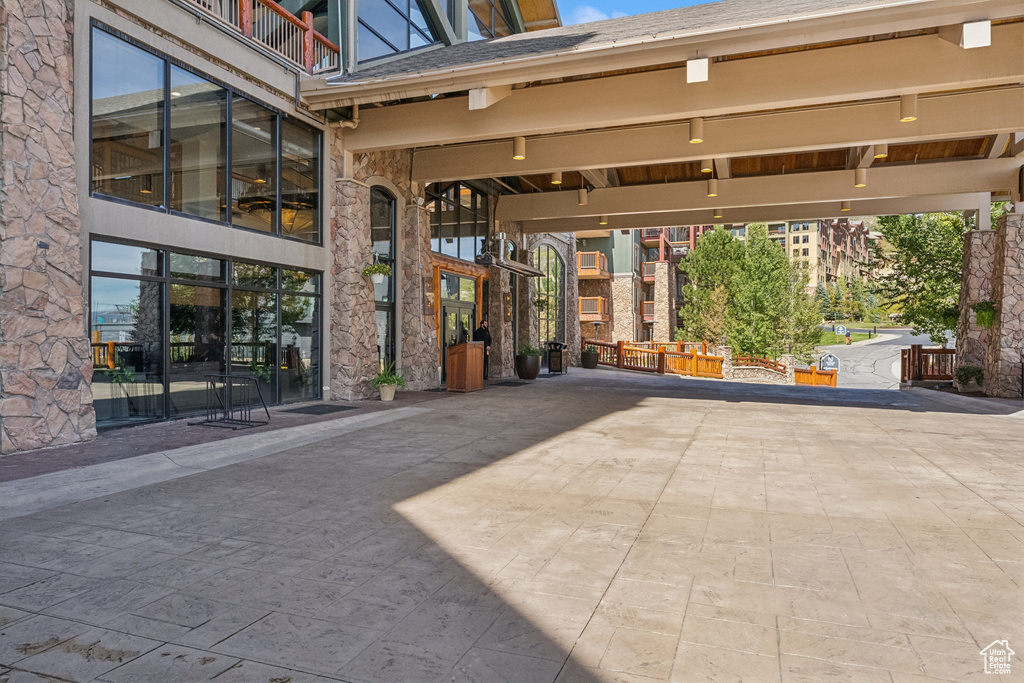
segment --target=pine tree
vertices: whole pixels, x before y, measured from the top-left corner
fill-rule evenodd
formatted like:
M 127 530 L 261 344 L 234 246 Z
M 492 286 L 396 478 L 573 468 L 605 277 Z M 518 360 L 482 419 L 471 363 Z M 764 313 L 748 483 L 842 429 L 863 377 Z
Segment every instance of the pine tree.
M 828 290 L 824 284 L 819 282 L 816 287 L 815 294 L 815 298 L 818 304 L 821 317 L 827 320 L 832 319 L 834 315 L 830 304 L 830 300 Z
M 688 340 L 703 340 L 716 344 L 720 343 L 732 305 L 733 282 L 742 265 L 744 254 L 743 245 L 726 230 L 719 228 L 714 231 L 703 235 L 696 246 L 678 266 L 687 279 L 684 302 L 679 314 L 679 322 L 682 330 L 677 332 L 677 337 Z
M 784 331 L 785 318 L 788 313 L 790 268 L 789 262 L 783 249 L 768 239 L 767 224 L 758 223 L 747 226 L 744 266 L 736 273 L 734 295 L 734 316 L 729 327 L 728 337 L 734 349 L 741 353 L 762 355 L 777 354 L 780 349 Z

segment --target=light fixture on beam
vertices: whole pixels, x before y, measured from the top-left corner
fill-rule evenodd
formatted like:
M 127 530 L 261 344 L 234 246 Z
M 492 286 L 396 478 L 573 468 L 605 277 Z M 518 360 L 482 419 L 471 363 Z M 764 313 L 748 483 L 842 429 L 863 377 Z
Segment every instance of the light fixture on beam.
M 718 219 L 723 218 L 723 210 L 718 208 L 715 208 L 713 214 L 713 218 L 714 218 Z
M 701 166 L 700 171 L 703 173 L 708 173 L 712 172 L 713 168 L 713 161 L 710 159 L 703 159 L 701 162 Z
M 562 171 L 556 171 L 551 173 L 550 181 L 552 185 L 558 185 L 562 184 Z
M 142 175 L 142 180 L 141 187 L 139 191 L 142 194 L 152 194 L 152 189 L 153 185 L 152 180 L 152 176 L 148 174 L 143 176 Z
M 991 20 L 983 20 L 985 21 L 968 22 L 963 24 L 961 33 L 960 46 L 965 49 L 971 49 L 983 47 L 989 47 L 991 44 Z
M 712 178 L 707 181 L 707 197 L 718 197 L 718 181 L 716 178 Z
M 687 83 L 707 82 L 709 78 L 709 59 L 706 58 L 686 60 L 686 73 Z
M 525 160 L 526 156 L 526 138 L 518 136 L 513 138 L 513 160 Z
M 696 117 L 689 120 L 689 142 L 695 144 L 703 142 L 704 138 L 704 119 L 700 117 Z
M 865 187 L 867 184 L 867 168 L 856 168 L 855 171 L 855 180 L 854 187 L 859 188 Z
M 840 210 L 842 212 L 847 212 L 851 211 L 851 201 L 841 201 Z
M 608 223 L 608 217 L 604 215 L 603 215 L 599 217 L 599 225 L 607 225 Z
M 888 143 L 878 143 L 873 146 L 873 155 L 875 159 L 887 158 L 888 154 Z
M 586 206 L 588 203 L 588 190 L 585 188 L 580 188 L 578 191 L 578 206 Z
M 917 104 L 918 97 L 916 93 L 902 95 L 900 99 L 900 122 L 911 122 L 917 120 L 918 117 Z

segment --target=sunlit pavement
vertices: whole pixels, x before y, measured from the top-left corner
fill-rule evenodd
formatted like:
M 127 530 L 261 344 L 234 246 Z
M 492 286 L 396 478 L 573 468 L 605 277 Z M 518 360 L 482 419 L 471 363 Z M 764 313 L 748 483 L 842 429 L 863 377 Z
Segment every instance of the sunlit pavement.
M 985 675 L 980 650 L 996 639 L 1024 648 L 1024 418 L 1007 407 L 938 402 L 917 393 L 765 386 L 573 369 L 570 375 L 435 400 L 359 422 L 327 421 L 298 440 L 266 438 L 261 451 L 232 440 L 192 447 L 186 458 L 167 453 L 5 483 L 0 496 L 39 511 L 2 521 L 0 620 L 0 679 L 38 680 L 26 672 L 79 681 L 554 681 L 924 681 L 1020 680 L 1024 663 L 1014 659 L 1011 677 Z M 135 468 L 157 482 L 136 487 L 129 478 Z M 63 507 L 46 503 L 57 478 Z

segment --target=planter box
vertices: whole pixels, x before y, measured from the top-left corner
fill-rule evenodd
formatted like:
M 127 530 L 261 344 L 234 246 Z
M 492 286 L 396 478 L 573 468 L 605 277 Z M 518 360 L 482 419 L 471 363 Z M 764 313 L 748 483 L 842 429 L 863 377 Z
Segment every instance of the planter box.
M 380 397 L 382 401 L 393 401 L 397 389 L 397 385 L 383 385 L 378 388 L 380 393 Z
M 521 379 L 526 380 L 534 380 L 539 376 L 542 356 L 516 356 L 515 361 L 515 367 L 517 376 Z
M 598 352 L 589 352 L 585 351 L 581 353 L 581 364 L 584 369 L 596 369 L 598 365 L 600 356 Z

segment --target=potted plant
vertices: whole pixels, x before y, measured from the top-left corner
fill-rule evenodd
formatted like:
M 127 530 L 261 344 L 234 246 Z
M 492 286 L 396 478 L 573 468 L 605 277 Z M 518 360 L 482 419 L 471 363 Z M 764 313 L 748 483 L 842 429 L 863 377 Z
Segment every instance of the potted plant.
M 581 364 L 583 368 L 590 369 L 594 369 L 598 366 L 599 360 L 599 353 L 597 347 L 593 345 L 588 345 L 581 354 Z
M 539 297 L 534 300 L 534 305 L 538 312 L 543 312 L 547 310 L 549 303 L 548 299 L 544 297 Z
M 956 371 L 955 376 L 959 393 L 969 393 L 975 391 L 981 391 L 983 383 L 984 373 L 982 368 L 978 366 L 968 365 L 962 365 Z
M 970 306 L 975 313 L 978 326 L 986 329 L 990 329 L 994 323 L 996 312 L 996 307 L 994 303 L 990 301 L 981 301 Z
M 383 283 L 385 277 L 392 275 L 392 268 L 387 264 L 375 262 L 373 264 L 363 269 L 362 274 L 365 278 L 368 276 L 373 284 L 379 284 Z
M 392 363 L 384 367 L 374 379 L 372 383 L 373 387 L 379 390 L 381 401 L 393 401 L 397 388 L 405 386 L 405 381 L 403 377 L 395 372 L 395 365 Z
M 543 355 L 543 349 L 534 347 L 528 343 L 519 347 L 518 353 L 515 358 L 515 367 L 517 376 L 521 379 L 528 380 L 536 379 L 539 375 L 541 366 L 541 359 Z

